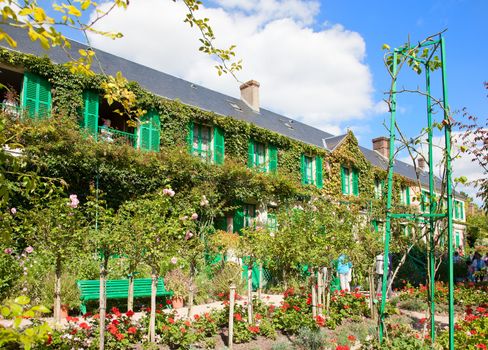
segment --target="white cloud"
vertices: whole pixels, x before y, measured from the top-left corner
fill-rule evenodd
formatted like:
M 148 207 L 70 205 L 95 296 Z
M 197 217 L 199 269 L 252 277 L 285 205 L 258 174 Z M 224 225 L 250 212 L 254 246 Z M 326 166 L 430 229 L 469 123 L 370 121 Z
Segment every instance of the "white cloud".
M 260 93 L 262 107 L 275 111 L 328 131 L 338 131 L 352 120 L 368 118 L 375 106 L 372 100 L 372 78 L 368 66 L 364 63 L 365 53 L 365 42 L 358 33 L 350 31 L 339 25 L 331 26 L 319 31 L 312 29 L 310 25 L 318 13 L 319 5 L 318 1 L 292 0 L 215 0 L 222 7 L 202 8 L 197 16 L 208 17 L 218 39 L 217 45 L 224 48 L 236 43 L 238 57 L 243 59 L 244 70 L 238 74 L 241 81 L 255 79 L 261 83 Z M 198 31 L 184 23 L 185 9 L 182 3 L 169 0 L 139 0 L 131 3 L 127 11 L 118 10 L 104 19 L 100 29 L 121 31 L 125 37 L 115 41 L 95 35 L 90 36 L 93 45 L 97 47 L 137 62 L 235 97 L 239 96 L 238 83 L 229 76 L 218 77 L 214 68 L 215 60 L 199 52 Z

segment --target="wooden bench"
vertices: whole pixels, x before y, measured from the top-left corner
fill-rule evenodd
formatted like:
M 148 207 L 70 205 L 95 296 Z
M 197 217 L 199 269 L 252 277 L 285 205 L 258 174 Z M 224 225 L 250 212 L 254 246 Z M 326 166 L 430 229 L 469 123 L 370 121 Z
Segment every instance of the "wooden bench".
M 84 314 L 88 311 L 86 305 L 88 301 L 96 300 L 100 300 L 100 280 L 78 280 L 77 285 L 80 291 L 80 299 L 81 303 L 80 308 L 81 313 Z M 129 280 L 125 279 L 126 280 L 106 280 L 106 295 L 107 299 L 119 299 L 128 298 Z M 134 298 L 143 297 L 151 297 L 151 289 L 152 279 L 148 278 L 144 278 L 142 279 L 134 279 Z M 159 278 L 158 280 L 156 296 L 171 297 L 174 293 L 166 290 L 163 279 Z

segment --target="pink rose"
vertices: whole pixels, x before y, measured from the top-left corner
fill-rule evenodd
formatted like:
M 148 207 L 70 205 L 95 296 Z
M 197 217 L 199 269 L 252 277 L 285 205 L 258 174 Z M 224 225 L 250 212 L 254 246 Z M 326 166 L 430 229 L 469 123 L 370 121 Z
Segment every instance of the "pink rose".
M 69 196 L 70 202 L 71 203 L 68 203 L 69 206 L 73 208 L 77 208 L 77 207 L 79 203 L 79 201 L 76 194 L 72 194 Z
M 163 194 L 168 196 L 172 197 L 176 194 L 175 193 L 172 189 L 168 189 L 166 188 L 164 189 L 163 190 Z
M 198 218 L 198 214 L 197 213 L 193 213 L 191 217 L 192 220 L 197 220 Z
M 17 212 L 17 209 L 14 207 L 10 209 L 11 212 L 14 216 Z
M 13 250 L 12 248 L 6 248 L 4 251 L 5 254 L 12 254 Z
M 188 240 L 193 237 L 193 233 L 191 231 L 187 231 L 185 236 L 185 240 Z
M 25 248 L 25 251 L 29 254 L 33 252 L 34 250 L 35 249 L 31 246 L 27 246 L 29 247 Z
M 172 257 L 170 261 L 174 266 L 177 262 L 178 260 L 176 257 Z

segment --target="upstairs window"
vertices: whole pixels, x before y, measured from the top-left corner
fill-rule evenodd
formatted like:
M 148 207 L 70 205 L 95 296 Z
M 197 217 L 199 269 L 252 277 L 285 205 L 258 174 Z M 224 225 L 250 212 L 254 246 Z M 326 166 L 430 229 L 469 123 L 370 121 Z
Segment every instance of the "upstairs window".
M 464 220 L 465 216 L 464 209 L 464 202 L 456 200 L 454 202 L 454 218 L 460 220 Z
M 276 172 L 277 168 L 278 158 L 278 154 L 276 146 L 272 145 L 267 145 L 263 143 L 257 142 L 253 140 L 250 140 L 248 146 L 248 168 L 254 168 L 260 171 L 267 172 Z
M 400 191 L 400 203 L 403 205 L 409 206 L 411 202 L 410 201 L 410 188 L 407 186 L 402 186 L 401 190 Z
M 21 99 L 22 105 L 25 109 L 28 116 L 33 119 L 40 118 L 40 119 L 48 117 L 51 112 L 51 87 L 49 82 L 45 79 L 35 74 L 29 72 L 25 72 L 23 83 L 22 97 Z
M 341 166 L 341 182 L 342 192 L 344 195 L 348 195 L 359 196 L 359 188 L 358 173 L 357 169 Z
M 153 110 L 151 110 L 145 115 L 141 118 L 140 124 L 137 131 L 138 147 L 143 150 L 159 152 L 160 146 L 160 134 L 161 128 L 159 115 Z
M 218 164 L 223 164 L 224 160 L 224 136 L 222 131 L 219 127 L 214 127 L 198 123 L 189 122 L 188 142 L 189 150 L 191 154 L 196 156 L 207 162 Z
M 308 156 L 302 154 L 301 159 L 301 174 L 302 184 L 307 185 L 311 184 L 316 186 L 319 188 L 323 188 L 322 158 L 318 156 L 314 157 Z
M 277 232 L 278 227 L 277 218 L 276 214 L 267 213 L 267 226 L 269 230 L 269 231 L 274 233 Z
M 253 225 L 256 214 L 255 206 L 251 204 L 244 204 L 239 208 L 235 211 L 233 218 L 233 231 L 240 233 L 242 228 L 249 227 Z

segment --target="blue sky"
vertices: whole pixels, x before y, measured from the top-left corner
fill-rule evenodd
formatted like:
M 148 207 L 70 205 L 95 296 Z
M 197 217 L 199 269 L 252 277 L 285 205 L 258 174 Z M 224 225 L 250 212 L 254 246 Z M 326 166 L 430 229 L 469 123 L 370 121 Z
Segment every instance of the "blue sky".
M 335 134 L 344 133 L 350 128 L 363 146 L 371 147 L 371 138 L 387 134 L 383 122 L 390 119 L 382 100 L 391 82 L 384 66 L 382 46 L 385 42 L 393 48 L 401 45 L 409 39 L 414 42 L 445 29 L 449 99 L 451 110 L 461 110 L 464 106 L 484 120 L 488 114 L 487 93 L 482 84 L 488 80 L 488 49 L 486 45 L 488 4 L 487 0 L 413 0 L 405 2 L 350 0 L 206 0 L 200 15 L 209 17 L 216 34 L 218 46 L 237 45 L 237 55 L 243 59 L 244 70 L 238 74 L 240 80 L 256 79 L 261 82 L 260 94 L 262 106 Z M 180 1 L 164 0 L 133 0 L 127 11 L 116 11 L 102 21 L 98 29 L 123 32 L 125 38 L 115 41 L 94 35 L 90 36 L 93 46 L 215 90 L 234 96 L 239 98 L 239 83 L 229 77 L 218 77 L 214 68 L 215 61 L 199 52 L 198 32 L 183 22 L 185 10 Z M 425 125 L 425 98 L 414 94 L 402 94 L 398 100 L 398 119 L 401 129 L 410 137 L 416 136 Z M 467 175 L 472 180 L 482 175 L 480 169 L 466 157 L 456 160 L 454 176 Z M 425 78 L 405 69 L 399 77 L 399 86 L 411 89 L 424 88 Z M 438 71 L 432 75 L 433 95 L 440 97 L 440 75 Z M 68 32 L 69 36 L 82 41 L 79 34 Z M 437 134 L 436 142 L 441 141 L 441 134 Z

